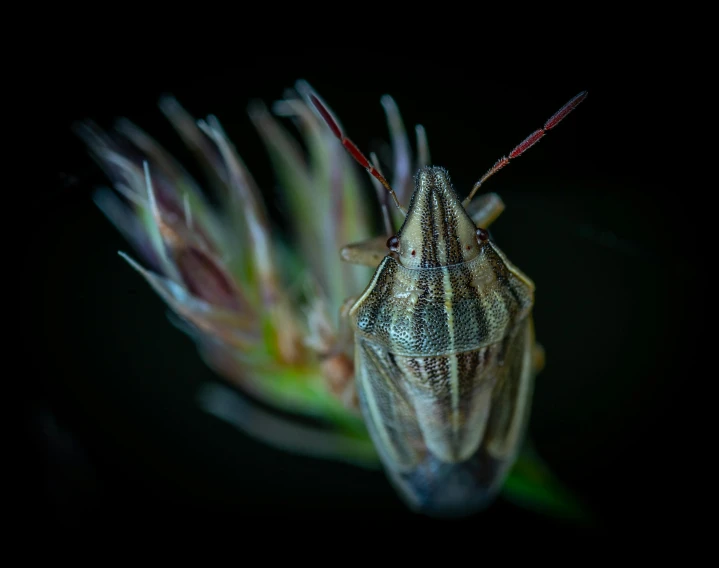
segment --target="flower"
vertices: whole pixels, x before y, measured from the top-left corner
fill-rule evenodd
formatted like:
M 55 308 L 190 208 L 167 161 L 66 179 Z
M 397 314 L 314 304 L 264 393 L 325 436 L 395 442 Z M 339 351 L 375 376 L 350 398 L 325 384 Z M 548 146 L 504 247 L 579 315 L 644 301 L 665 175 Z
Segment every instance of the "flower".
M 299 81 L 271 111 L 258 101 L 251 104 L 248 112 L 268 151 L 281 192 L 277 197 L 292 222 L 281 230 L 270 223 L 262 192 L 214 115 L 196 122 L 173 97 L 162 98 L 159 107 L 202 166 L 220 205 L 211 204 L 208 194 L 192 176 L 149 135 L 125 119 L 109 134 L 88 121 L 76 129 L 115 188 L 98 190 L 94 201 L 131 244 L 142 261 L 120 254 L 170 306 L 176 324 L 193 338 L 204 360 L 233 386 L 270 406 L 291 414 L 319 419 L 321 427 L 295 423 L 236 396 L 233 390 L 217 386 L 206 389 L 199 398 L 205 409 L 265 442 L 286 450 L 378 468 L 380 464 L 359 412 L 353 382 L 352 332 L 344 327 L 340 314 L 348 298 L 361 294 L 372 275 L 372 269 L 343 263 L 339 251 L 343 245 L 373 237 L 377 218 L 383 220 L 385 239 L 399 226 L 396 209 L 388 206 L 388 194 L 373 177 L 380 207 L 370 208 L 362 174 L 310 103 L 310 96 L 320 97 L 305 81 Z M 534 455 L 525 451 L 505 485 L 505 493 L 529 505 L 557 513 L 576 515 L 578 508 Z M 392 185 L 401 203 L 408 201 L 415 169 L 429 164 L 428 143 L 422 126 L 416 126 L 417 156 L 413 155 L 401 116 L 392 97 L 381 98 L 390 129 Z M 298 128 L 303 147 L 277 117 L 290 118 Z

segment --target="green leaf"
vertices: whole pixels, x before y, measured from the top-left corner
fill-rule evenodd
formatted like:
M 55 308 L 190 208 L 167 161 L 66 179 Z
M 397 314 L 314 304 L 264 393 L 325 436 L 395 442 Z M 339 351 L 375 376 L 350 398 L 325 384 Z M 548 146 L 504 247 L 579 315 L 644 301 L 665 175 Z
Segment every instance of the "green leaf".
M 502 490 L 502 496 L 508 500 L 522 507 L 551 516 L 585 524 L 592 522 L 592 516 L 580 502 L 578 498 L 557 479 L 546 464 L 537 454 L 531 446 L 527 445 L 518 458 L 505 483 Z

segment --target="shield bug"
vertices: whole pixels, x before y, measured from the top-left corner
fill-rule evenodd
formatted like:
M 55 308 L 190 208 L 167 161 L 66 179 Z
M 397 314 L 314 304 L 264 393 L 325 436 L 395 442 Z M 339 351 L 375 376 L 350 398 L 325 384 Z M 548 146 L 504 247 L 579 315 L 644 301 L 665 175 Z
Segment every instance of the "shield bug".
M 346 261 L 377 268 L 363 294 L 349 303 L 343 312 L 354 334 L 355 381 L 362 414 L 388 475 L 406 502 L 417 511 L 437 516 L 463 516 L 484 508 L 495 497 L 516 457 L 525 430 L 530 409 L 534 377 L 541 363 L 541 349 L 535 342 L 532 318 L 535 284 L 507 259 L 486 230 L 503 210 L 502 199 L 491 193 L 472 201 L 485 181 L 534 145 L 587 97 L 587 91 L 577 94 L 539 128 L 489 169 L 461 202 L 444 168 L 427 166 L 416 173 L 414 190 L 406 210 L 375 163 L 371 163 L 345 134 L 326 106 L 314 95 L 309 95 L 312 103 L 342 145 L 386 189 L 405 218 L 399 231 L 385 242 L 385 237 L 344 247 L 341 254 Z

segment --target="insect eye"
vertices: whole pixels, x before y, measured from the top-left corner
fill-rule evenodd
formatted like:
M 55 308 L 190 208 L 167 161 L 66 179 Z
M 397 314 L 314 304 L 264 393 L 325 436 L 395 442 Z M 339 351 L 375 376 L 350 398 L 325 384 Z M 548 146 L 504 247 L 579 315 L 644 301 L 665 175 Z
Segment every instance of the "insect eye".
M 400 241 L 398 237 L 397 236 L 393 236 L 388 239 L 388 240 L 386 244 L 390 251 L 395 252 L 399 252 L 400 248 Z
M 481 228 L 477 228 L 476 233 L 476 237 L 479 243 L 489 240 L 489 232 L 485 229 Z

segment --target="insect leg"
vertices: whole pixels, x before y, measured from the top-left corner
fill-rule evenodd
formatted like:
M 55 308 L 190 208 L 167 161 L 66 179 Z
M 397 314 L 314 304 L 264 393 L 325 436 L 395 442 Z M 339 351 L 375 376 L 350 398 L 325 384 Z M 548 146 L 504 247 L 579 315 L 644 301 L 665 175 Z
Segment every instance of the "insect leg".
M 338 335 L 339 341 L 343 343 L 343 345 L 348 347 L 353 345 L 354 341 L 353 327 L 349 315 L 351 309 L 358 299 L 358 297 L 354 296 L 346 299 L 340 308 L 339 326 Z
M 495 193 L 489 193 L 481 196 L 468 205 L 467 212 L 477 227 L 486 229 L 497 219 L 504 209 L 504 204 L 500 197 Z
M 343 260 L 349 263 L 367 266 L 376 268 L 379 264 L 389 253 L 386 236 L 379 236 L 343 247 L 341 251 L 341 256 Z
M 541 344 L 535 342 L 533 349 L 532 365 L 533 371 L 536 375 L 538 373 L 544 368 L 546 360 L 545 355 L 545 351 Z
M 534 323 L 532 319 L 530 322 L 530 327 L 532 347 L 532 358 L 531 362 L 532 372 L 536 375 L 542 371 L 546 363 L 545 350 L 541 344 L 537 343 L 535 337 Z

